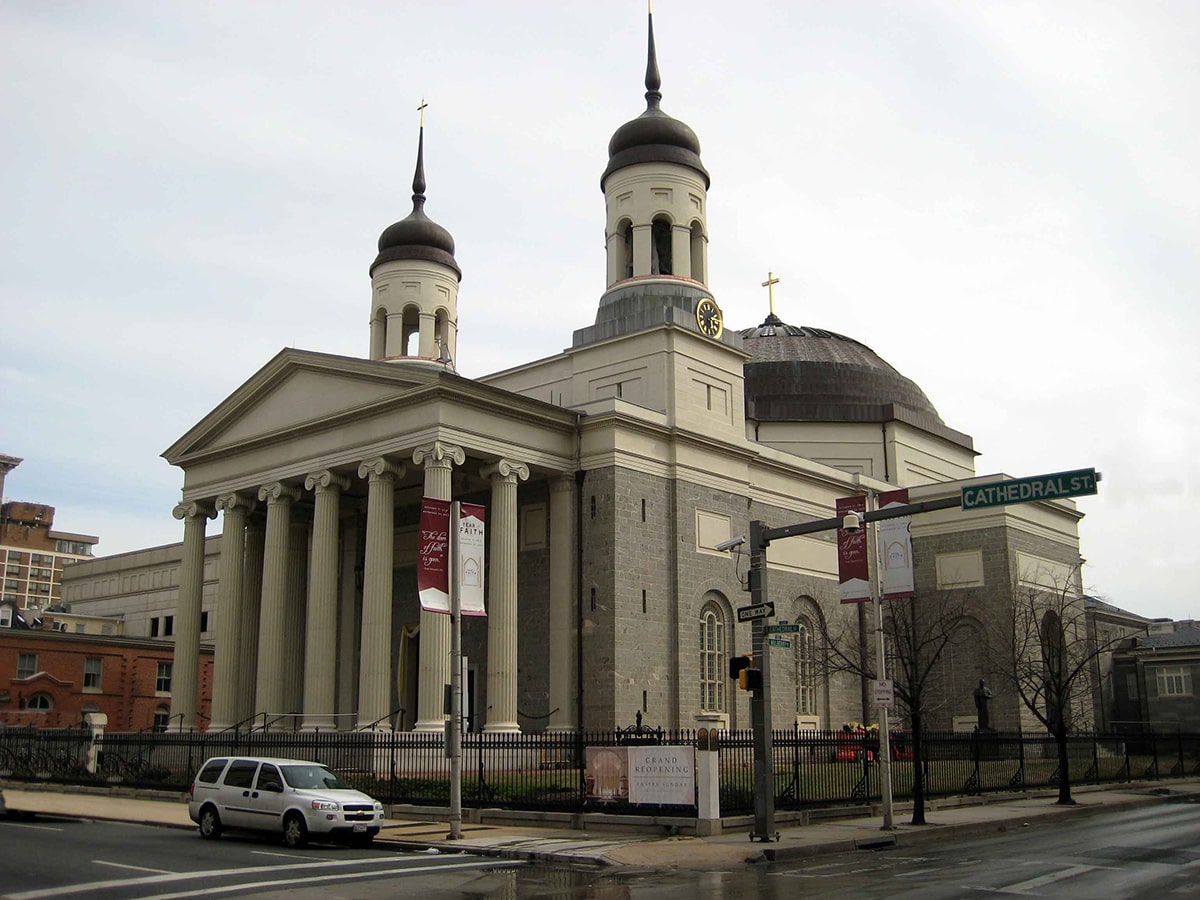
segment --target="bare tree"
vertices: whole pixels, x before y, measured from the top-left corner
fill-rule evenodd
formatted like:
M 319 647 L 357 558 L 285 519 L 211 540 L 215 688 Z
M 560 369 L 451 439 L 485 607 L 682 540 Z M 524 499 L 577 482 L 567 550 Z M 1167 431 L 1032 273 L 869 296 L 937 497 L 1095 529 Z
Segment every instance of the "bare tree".
M 913 806 L 911 825 L 925 825 L 925 807 L 923 719 L 939 676 L 937 667 L 956 632 L 969 617 L 968 592 L 938 592 L 927 595 L 920 594 L 908 599 L 887 601 L 884 609 L 883 630 L 889 663 L 889 677 L 893 680 L 895 695 L 910 724 Z M 857 626 L 845 621 L 835 634 L 825 625 L 823 641 L 828 671 L 847 673 L 864 680 L 876 679 L 875 629 L 865 627 L 861 615 Z
M 1051 578 L 1042 573 L 1029 573 L 1014 584 L 1009 615 L 1001 625 L 1005 632 L 992 641 L 994 671 L 1011 683 L 1022 703 L 1055 739 L 1057 751 L 1058 804 L 1073 805 L 1068 737 L 1082 720 L 1091 726 L 1092 674 L 1096 657 L 1121 640 L 1121 635 L 1100 643 L 1089 630 L 1082 593 L 1079 586 L 1079 570 L 1076 566 L 1066 576 Z

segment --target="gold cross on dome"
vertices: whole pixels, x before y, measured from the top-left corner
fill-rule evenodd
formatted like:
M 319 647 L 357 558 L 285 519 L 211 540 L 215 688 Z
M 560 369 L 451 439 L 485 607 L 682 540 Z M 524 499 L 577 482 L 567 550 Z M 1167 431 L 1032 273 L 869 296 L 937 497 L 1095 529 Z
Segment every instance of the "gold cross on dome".
M 775 315 L 773 289 L 774 285 L 780 283 L 781 279 L 774 277 L 773 272 L 768 272 L 768 280 L 762 283 L 762 286 L 767 287 L 769 292 L 769 297 L 770 311 L 771 315 Z

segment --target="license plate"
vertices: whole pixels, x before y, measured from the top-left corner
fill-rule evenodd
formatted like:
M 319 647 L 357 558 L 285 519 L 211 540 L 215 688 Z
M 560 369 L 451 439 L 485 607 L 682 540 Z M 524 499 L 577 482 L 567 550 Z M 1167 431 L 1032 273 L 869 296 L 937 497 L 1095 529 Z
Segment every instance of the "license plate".
M 353 832 L 364 832 L 367 830 L 367 826 L 363 824 L 357 824 L 357 823 L 353 825 Z

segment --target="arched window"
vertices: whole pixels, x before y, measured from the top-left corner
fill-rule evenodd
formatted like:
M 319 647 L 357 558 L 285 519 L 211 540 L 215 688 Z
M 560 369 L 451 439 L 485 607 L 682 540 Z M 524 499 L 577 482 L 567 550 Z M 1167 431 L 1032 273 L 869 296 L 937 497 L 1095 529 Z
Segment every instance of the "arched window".
M 672 224 L 664 218 L 658 218 L 652 221 L 651 236 L 651 249 L 652 253 L 651 266 L 651 274 L 673 275 L 672 260 Z
M 704 263 L 705 241 L 700 221 L 694 221 L 691 226 L 690 239 L 691 250 L 690 254 L 691 260 L 691 278 L 702 283 L 705 283 L 705 268 Z
M 701 709 L 710 712 L 725 712 L 725 661 L 726 657 L 725 622 L 723 613 L 719 606 L 711 602 L 706 604 L 701 614 L 700 629 Z
M 819 665 L 815 630 L 812 622 L 806 617 L 801 617 L 798 622 L 799 632 L 794 635 L 795 644 L 797 707 L 797 714 L 803 716 L 812 716 L 817 714 L 817 698 Z
M 626 220 L 619 227 L 620 240 L 618 247 L 620 255 L 616 269 L 618 279 L 625 279 L 633 277 L 633 232 L 632 223 Z
M 53 704 L 49 695 L 44 693 L 38 693 L 31 696 L 27 701 L 26 708 L 30 710 L 49 710 L 53 708 Z

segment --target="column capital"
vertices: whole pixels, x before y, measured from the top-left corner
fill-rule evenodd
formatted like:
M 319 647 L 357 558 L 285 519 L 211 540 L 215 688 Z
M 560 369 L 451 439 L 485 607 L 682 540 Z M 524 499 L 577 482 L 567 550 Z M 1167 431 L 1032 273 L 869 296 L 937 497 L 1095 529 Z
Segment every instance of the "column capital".
M 306 491 L 323 490 L 332 490 L 345 491 L 350 487 L 350 478 L 335 473 L 331 470 L 325 469 L 308 474 L 304 481 L 304 487 Z
M 216 509 L 228 512 L 239 510 L 248 514 L 256 508 L 257 502 L 254 497 L 236 491 L 217 497 L 215 504 Z
M 215 518 L 216 510 L 212 501 L 204 500 L 200 501 L 182 501 L 174 507 L 172 513 L 175 518 L 181 520 L 187 518 L 197 518 L 206 519 Z
M 258 491 L 258 499 L 269 504 L 280 503 L 291 503 L 299 500 L 300 496 L 299 488 L 280 481 L 263 484 Z
M 419 446 L 414 450 L 412 459 L 414 464 L 424 466 L 442 466 L 448 468 L 452 465 L 462 465 L 465 461 L 465 451 L 459 446 L 440 441 L 435 441 L 430 444 Z
M 529 476 L 529 467 L 525 464 L 508 458 L 503 458 L 494 463 L 484 465 L 479 472 L 484 479 L 504 480 L 502 479 L 526 481 Z
M 364 460 L 358 467 L 358 478 L 369 478 L 373 480 L 385 477 L 393 479 L 399 479 L 403 477 L 406 471 L 404 465 L 394 463 L 381 456 Z

